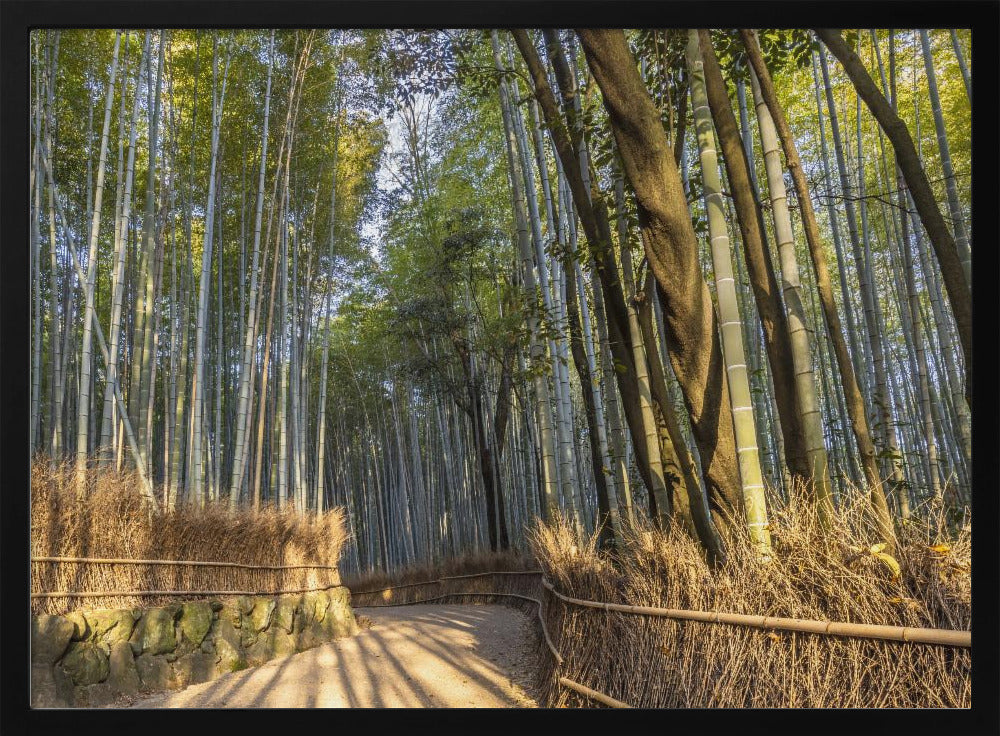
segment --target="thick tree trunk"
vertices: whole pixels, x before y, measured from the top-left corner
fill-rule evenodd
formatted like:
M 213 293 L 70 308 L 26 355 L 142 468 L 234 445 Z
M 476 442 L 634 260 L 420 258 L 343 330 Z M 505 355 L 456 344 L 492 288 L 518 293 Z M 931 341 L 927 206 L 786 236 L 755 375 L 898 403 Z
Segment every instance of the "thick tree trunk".
M 606 209 L 594 180 L 586 181 L 580 168 L 578 150 L 583 144 L 581 131 L 574 125 L 572 98 L 563 102 L 576 141 L 571 141 L 537 52 L 525 30 L 512 30 L 513 35 L 530 73 L 536 98 L 540 105 L 566 179 L 593 258 L 593 269 L 598 275 L 603 306 L 606 314 L 607 340 L 615 367 L 613 371 L 621 397 L 621 403 L 636 455 L 636 466 L 648 490 L 653 484 L 649 458 L 645 442 L 635 367 L 629 333 L 627 310 L 612 246 L 611 231 Z M 551 54 L 557 76 L 563 78 L 567 89 L 571 89 L 570 75 L 561 54 Z M 707 546 L 711 540 L 702 540 Z
M 742 526 L 744 506 L 738 490 L 741 486 L 724 363 L 718 336 L 719 322 L 698 262 L 698 248 L 681 180 L 657 110 L 648 96 L 622 31 L 578 29 L 590 69 L 601 90 L 625 170 L 635 192 L 646 255 L 651 269 L 663 290 L 662 306 L 673 367 L 684 396 L 701 457 L 710 507 L 717 527 L 726 531 Z

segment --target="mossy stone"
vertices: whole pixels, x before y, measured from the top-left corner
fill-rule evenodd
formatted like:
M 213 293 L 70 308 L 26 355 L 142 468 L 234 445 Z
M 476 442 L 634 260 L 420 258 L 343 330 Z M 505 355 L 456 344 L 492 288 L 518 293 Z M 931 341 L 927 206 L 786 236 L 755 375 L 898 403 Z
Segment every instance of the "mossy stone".
M 255 599 L 250 596 L 239 596 L 236 601 L 236 607 L 240 613 L 248 615 L 252 612 L 255 606 Z
M 201 602 L 188 602 L 183 604 L 179 624 L 183 637 L 195 647 L 199 647 L 211 627 L 213 618 L 211 606 L 207 603 Z
M 305 594 L 303 598 L 304 602 L 304 607 L 308 615 L 309 622 L 322 622 L 326 615 L 331 601 L 324 591 L 313 591 Z
M 221 672 L 231 672 L 233 667 L 240 663 L 246 664 L 240 633 L 227 618 L 221 618 L 213 623 L 212 632 L 212 637 L 215 647 L 216 661 Z
M 272 618 L 272 614 L 276 607 L 276 602 L 273 598 L 259 597 L 254 599 L 255 600 L 253 608 L 249 615 L 244 617 L 245 621 L 249 620 L 251 627 L 256 633 L 267 629 L 271 622 Z
M 253 664 L 258 665 L 275 658 L 288 656 L 298 652 L 296 636 L 288 633 L 283 629 L 279 627 L 272 626 L 268 631 L 262 632 L 254 644 L 247 648 L 247 661 Z
M 272 629 L 277 627 L 289 634 L 293 632 L 295 625 L 296 612 L 300 602 L 299 596 L 283 596 L 275 602 L 271 624 Z
M 118 609 L 120 610 L 98 610 L 85 612 L 84 616 L 89 626 L 89 637 L 103 641 L 109 644 L 119 641 L 127 641 L 131 635 L 136 622 L 131 610 Z
M 65 618 L 73 624 L 74 630 L 72 637 L 73 642 L 88 639 L 91 633 L 91 628 L 82 611 L 74 611 L 65 615 Z
M 137 623 L 130 639 L 134 655 L 150 654 L 155 655 L 173 651 L 177 645 L 174 622 L 181 610 L 180 605 L 148 609 Z
M 70 646 L 62 660 L 62 666 L 71 677 L 75 685 L 82 686 L 94 684 L 104 681 L 109 676 L 109 658 L 101 646 L 95 642 L 89 641 L 73 642 Z

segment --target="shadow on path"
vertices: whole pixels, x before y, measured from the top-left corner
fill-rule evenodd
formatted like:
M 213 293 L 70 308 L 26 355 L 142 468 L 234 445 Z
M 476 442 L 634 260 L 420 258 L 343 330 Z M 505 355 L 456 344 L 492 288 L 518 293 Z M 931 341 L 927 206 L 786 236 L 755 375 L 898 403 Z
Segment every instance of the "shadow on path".
M 525 693 L 535 664 L 535 650 L 531 642 L 529 617 L 513 608 L 497 605 L 417 605 L 394 608 L 357 608 L 357 612 L 373 620 L 372 628 L 364 629 L 356 636 L 337 640 L 303 652 L 175 692 L 152 695 L 135 702 L 132 708 L 378 707 L 536 707 L 535 702 Z

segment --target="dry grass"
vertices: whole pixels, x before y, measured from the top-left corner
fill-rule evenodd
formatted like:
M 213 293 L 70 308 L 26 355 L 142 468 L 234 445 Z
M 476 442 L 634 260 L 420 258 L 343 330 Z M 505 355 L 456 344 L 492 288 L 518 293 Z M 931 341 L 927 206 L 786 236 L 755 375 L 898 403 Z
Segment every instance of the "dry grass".
M 231 512 L 226 503 L 210 504 L 201 510 L 182 504 L 174 510 L 151 516 L 134 473 L 90 472 L 87 493 L 78 500 L 72 469 L 67 465 L 52 470 L 45 459 L 33 463 L 31 501 L 31 556 L 45 556 L 217 561 L 257 565 L 315 564 L 336 566 L 348 537 L 342 510 L 332 509 L 319 518 L 268 508 Z M 140 590 L 242 590 L 268 592 L 285 589 L 316 588 L 339 584 L 337 569 L 253 570 L 235 568 L 69 563 L 32 563 L 32 592 Z M 64 613 L 74 609 L 145 607 L 186 599 L 182 596 L 111 596 L 84 598 L 32 598 L 32 613 Z
M 774 560 L 763 566 L 744 540 L 729 540 L 727 562 L 713 571 L 703 559 L 699 547 L 676 526 L 666 534 L 644 526 L 628 531 L 624 550 L 612 558 L 597 553 L 595 538 L 579 539 L 566 523 L 534 528 L 531 546 L 547 576 L 561 593 L 577 598 L 639 605 L 889 625 L 963 629 L 971 627 L 971 532 L 949 532 L 915 522 L 901 533 L 895 556 L 901 575 L 869 550 L 877 541 L 864 505 L 857 498 L 837 514 L 832 530 L 821 530 L 799 500 L 771 513 Z M 932 707 L 969 707 L 971 703 L 971 653 L 968 649 L 762 630 L 736 626 L 655 618 L 569 606 L 548 595 L 547 623 L 566 662 L 557 673 L 639 707 L 835 707 L 839 708 Z M 558 686 L 555 662 L 546 655 L 543 687 L 548 705 L 595 705 Z

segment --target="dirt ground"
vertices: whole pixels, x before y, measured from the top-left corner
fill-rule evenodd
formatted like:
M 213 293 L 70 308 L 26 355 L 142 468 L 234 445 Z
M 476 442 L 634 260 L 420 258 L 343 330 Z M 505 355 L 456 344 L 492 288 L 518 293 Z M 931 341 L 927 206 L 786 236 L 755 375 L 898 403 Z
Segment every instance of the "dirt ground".
M 131 708 L 384 707 L 478 707 L 493 708 L 538 707 L 531 694 L 536 658 L 531 619 L 524 613 L 499 605 L 418 605 L 388 608 L 357 608 L 356 613 L 372 622 L 355 637 L 339 639 L 310 650 L 177 691 L 146 696 L 133 702 Z

